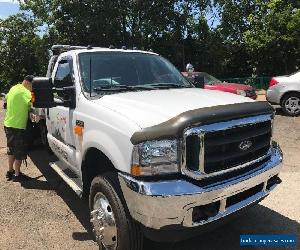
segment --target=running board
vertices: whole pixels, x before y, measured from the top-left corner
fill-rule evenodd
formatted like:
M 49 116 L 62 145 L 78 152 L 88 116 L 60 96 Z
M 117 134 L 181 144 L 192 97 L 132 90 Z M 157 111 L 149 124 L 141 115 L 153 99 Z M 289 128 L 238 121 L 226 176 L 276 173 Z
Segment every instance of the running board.
M 65 174 L 61 168 L 54 162 L 50 162 L 49 164 L 52 169 L 63 179 L 72 190 L 79 196 L 81 196 L 82 192 L 82 190 L 69 176 Z

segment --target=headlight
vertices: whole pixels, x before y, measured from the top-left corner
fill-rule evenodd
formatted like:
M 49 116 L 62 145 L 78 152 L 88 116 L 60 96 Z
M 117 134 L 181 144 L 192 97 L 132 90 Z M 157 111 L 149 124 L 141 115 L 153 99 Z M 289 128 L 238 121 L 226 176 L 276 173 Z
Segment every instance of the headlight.
M 178 156 L 178 140 L 160 140 L 158 141 L 148 141 L 134 146 L 132 156 L 132 162 L 131 171 L 132 175 L 138 176 L 166 174 L 175 173 L 179 171 Z
M 237 93 L 238 95 L 242 95 L 242 96 L 246 97 L 246 92 L 243 90 L 239 90 L 238 88 Z

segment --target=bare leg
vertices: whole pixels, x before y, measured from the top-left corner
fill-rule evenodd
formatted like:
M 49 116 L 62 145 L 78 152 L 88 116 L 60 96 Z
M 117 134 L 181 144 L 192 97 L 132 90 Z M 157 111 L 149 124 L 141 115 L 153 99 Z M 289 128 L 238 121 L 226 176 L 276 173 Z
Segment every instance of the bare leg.
M 15 159 L 14 155 L 8 155 L 8 160 L 9 168 L 9 172 L 12 172 L 14 168 L 13 167 L 15 160 Z
M 15 176 L 18 176 L 20 172 L 20 169 L 22 162 L 21 160 L 15 160 L 14 166 L 15 168 Z

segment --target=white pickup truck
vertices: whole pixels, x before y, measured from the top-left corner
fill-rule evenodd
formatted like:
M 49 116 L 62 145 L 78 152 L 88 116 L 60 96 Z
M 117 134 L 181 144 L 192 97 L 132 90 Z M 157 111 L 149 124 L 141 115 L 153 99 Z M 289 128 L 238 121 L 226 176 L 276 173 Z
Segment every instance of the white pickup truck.
M 191 83 L 186 80 L 170 62 L 155 53 L 136 50 L 105 48 L 79 47 L 59 45 L 52 47 L 53 55 L 49 64 L 47 77 L 36 77 L 33 83 L 34 107 L 44 109 L 45 126 L 43 132 L 44 141 L 59 159 L 49 165 L 63 178 L 78 195 L 88 197 L 93 230 L 98 244 L 104 249 L 141 250 L 144 236 L 157 241 L 178 241 L 198 234 L 203 231 L 220 224 L 239 212 L 265 198 L 281 181 L 278 175 L 281 169 L 282 153 L 279 147 L 272 139 L 274 112 L 271 106 L 266 102 L 256 102 L 248 98 L 228 93 L 195 88 Z

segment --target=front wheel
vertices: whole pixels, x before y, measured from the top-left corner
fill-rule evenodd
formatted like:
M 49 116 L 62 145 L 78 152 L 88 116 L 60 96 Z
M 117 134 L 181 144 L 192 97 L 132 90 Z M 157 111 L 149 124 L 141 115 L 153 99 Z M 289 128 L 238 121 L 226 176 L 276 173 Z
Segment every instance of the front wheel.
M 131 217 L 126 206 L 117 178 L 116 173 L 106 173 L 102 175 L 95 177 L 92 182 L 90 190 L 89 204 L 91 213 L 91 222 L 96 239 L 100 249 L 119 250 L 141 250 L 143 245 L 143 235 L 139 226 Z
M 283 109 L 286 114 L 292 116 L 296 116 L 300 114 L 300 94 L 295 93 L 291 93 L 284 97 L 283 102 L 282 100 L 282 105 L 281 105 Z

